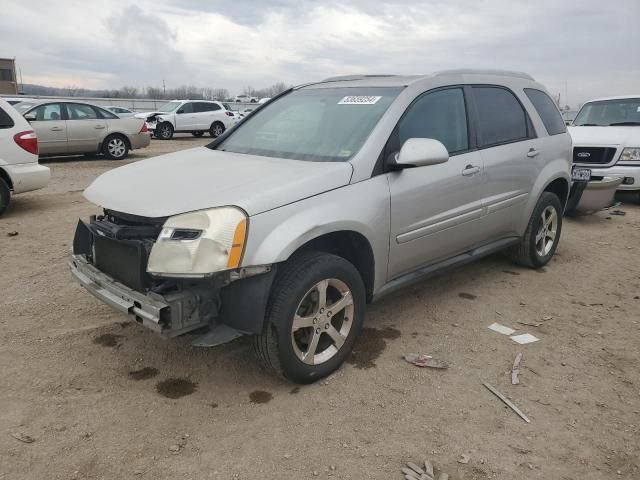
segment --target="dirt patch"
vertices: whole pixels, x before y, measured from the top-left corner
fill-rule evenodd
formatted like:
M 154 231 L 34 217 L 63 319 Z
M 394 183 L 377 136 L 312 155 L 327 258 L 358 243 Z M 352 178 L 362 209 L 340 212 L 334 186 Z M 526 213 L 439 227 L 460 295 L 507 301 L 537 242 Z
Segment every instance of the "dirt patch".
M 391 327 L 387 327 L 382 329 L 370 328 L 363 328 L 359 338 L 354 347 L 352 354 L 347 361 L 356 368 L 361 369 L 368 369 L 376 366 L 374 361 L 380 356 L 385 349 L 387 344 L 385 340 L 391 340 L 399 338 L 401 333 L 400 331 Z
M 198 384 L 184 378 L 171 378 L 158 382 L 156 386 L 156 389 L 159 394 L 167 398 L 175 399 L 190 395 L 195 392 Z
M 300 387 L 293 387 L 295 388 L 291 389 L 289 393 L 293 395 L 298 394 L 300 391 Z
M 251 403 L 258 404 L 265 404 L 269 402 L 273 399 L 273 394 L 266 391 L 257 390 L 250 393 L 249 397 Z
M 219 404 L 218 406 L 218 403 L 213 402 L 209 404 L 210 407 L 214 409 L 217 408 L 218 408 Z
M 503 270 L 503 274 L 504 273 L 515 276 L 519 276 L 520 274 L 519 272 L 508 270 Z
M 153 367 L 145 367 L 138 370 L 128 372 L 128 375 L 130 379 L 138 381 L 141 380 L 145 380 L 153 378 L 158 375 L 159 371 Z
M 477 297 L 476 295 L 464 292 L 462 292 L 458 294 L 459 297 L 464 299 L 473 300 L 477 299 Z
M 106 347 L 115 347 L 119 345 L 120 341 L 123 337 L 122 335 L 112 334 L 103 334 L 93 339 L 93 343 Z

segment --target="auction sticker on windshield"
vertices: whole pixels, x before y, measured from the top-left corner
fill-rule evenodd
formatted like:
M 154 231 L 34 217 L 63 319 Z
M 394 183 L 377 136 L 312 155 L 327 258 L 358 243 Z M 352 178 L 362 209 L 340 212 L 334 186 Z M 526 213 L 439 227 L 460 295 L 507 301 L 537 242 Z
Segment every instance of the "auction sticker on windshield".
M 346 96 L 337 103 L 340 105 L 372 105 L 378 102 L 382 97 L 380 96 Z

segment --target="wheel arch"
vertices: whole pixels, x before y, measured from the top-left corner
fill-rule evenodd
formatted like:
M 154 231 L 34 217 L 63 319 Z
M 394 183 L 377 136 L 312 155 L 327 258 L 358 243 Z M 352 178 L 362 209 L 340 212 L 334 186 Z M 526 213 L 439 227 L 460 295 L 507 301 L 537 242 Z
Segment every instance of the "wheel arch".
M 10 176 L 6 170 L 1 167 L 0 168 L 0 178 L 4 180 L 7 184 L 10 190 L 14 190 L 13 183 L 13 182 Z
M 570 187 L 569 183 L 564 177 L 560 177 L 553 180 L 547 184 L 543 190 L 543 192 L 550 192 L 555 194 L 559 199 L 564 209 L 568 199 Z
M 102 142 L 100 146 L 100 150 L 105 143 L 110 137 L 117 136 L 123 139 L 127 145 L 128 149 L 132 149 L 131 143 L 129 137 L 124 133 L 120 131 L 110 131 L 105 137 Z

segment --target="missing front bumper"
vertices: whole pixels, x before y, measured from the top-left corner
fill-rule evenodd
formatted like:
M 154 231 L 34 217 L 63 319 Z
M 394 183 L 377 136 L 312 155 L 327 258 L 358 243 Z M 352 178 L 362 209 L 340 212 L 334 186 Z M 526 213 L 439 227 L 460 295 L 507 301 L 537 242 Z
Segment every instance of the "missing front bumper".
M 84 255 L 73 255 L 70 264 L 72 274 L 85 289 L 97 298 L 116 310 L 128 315 L 130 319 L 164 336 L 173 337 L 207 325 L 215 312 L 205 316 L 201 314 L 201 297 L 198 291 L 181 291 L 162 296 L 152 292 L 144 294 L 134 290 L 122 284 L 105 274 L 89 263 Z

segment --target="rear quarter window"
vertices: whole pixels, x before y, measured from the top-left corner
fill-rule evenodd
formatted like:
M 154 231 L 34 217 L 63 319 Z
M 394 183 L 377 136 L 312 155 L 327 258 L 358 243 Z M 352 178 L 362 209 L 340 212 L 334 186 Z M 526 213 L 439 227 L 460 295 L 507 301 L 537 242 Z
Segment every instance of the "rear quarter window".
M 533 105 L 541 119 L 549 135 L 555 135 L 567 132 L 566 131 L 566 126 L 561 114 L 553 101 L 545 92 L 535 89 L 530 89 L 524 88 L 525 93 Z
M 12 128 L 15 124 L 12 118 L 5 110 L 0 107 L 0 129 L 5 129 Z

